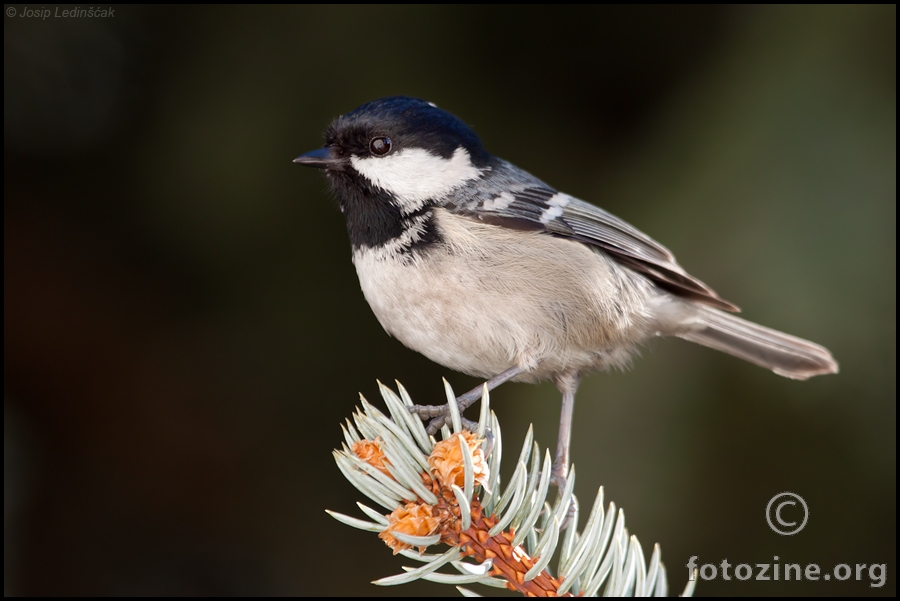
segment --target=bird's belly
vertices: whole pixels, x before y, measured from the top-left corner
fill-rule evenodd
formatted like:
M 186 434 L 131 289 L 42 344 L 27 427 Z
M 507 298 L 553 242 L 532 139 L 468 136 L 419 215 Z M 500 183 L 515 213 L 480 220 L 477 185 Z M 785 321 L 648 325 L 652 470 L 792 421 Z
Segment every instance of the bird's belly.
M 501 306 L 491 306 L 475 294 L 464 278 L 449 276 L 439 277 L 432 271 L 394 261 L 380 261 L 364 253 L 356 255 L 355 261 L 362 290 L 370 306 L 384 329 L 408 347 L 449 368 L 472 375 L 489 378 L 517 363 L 517 344 L 514 336 L 510 336 L 509 327 L 513 315 Z
M 444 242 L 411 256 L 391 256 L 372 249 L 359 249 L 353 254 L 362 290 L 381 325 L 408 347 L 449 368 L 489 379 L 516 364 L 529 372 L 519 380 L 532 381 L 547 378 L 567 371 L 623 365 L 636 344 L 649 336 L 653 328 L 650 309 L 646 302 L 649 292 L 629 280 L 610 260 L 577 243 L 539 234 L 512 232 L 493 226 L 455 223 L 462 217 L 438 214 Z

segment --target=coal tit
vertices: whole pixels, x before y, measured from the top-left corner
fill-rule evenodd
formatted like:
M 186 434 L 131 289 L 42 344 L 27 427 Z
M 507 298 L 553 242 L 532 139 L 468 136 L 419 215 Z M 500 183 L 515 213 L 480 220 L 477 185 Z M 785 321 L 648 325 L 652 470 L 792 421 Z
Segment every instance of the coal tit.
M 839 371 L 827 348 L 735 317 L 736 308 L 682 268 L 669 250 L 627 223 L 601 209 L 559 191 L 521 169 L 487 152 L 474 132 L 459 119 L 429 102 L 405 96 L 374 100 L 336 119 L 327 130 L 325 146 L 294 159 L 297 164 L 324 169 L 346 221 L 355 265 L 363 293 L 384 329 L 410 348 L 449 368 L 486 379 L 489 390 L 506 381 L 534 382 L 552 378 L 563 396 L 558 444 L 553 470 L 555 484 L 565 480 L 574 398 L 580 377 L 587 372 L 625 366 L 638 346 L 655 336 L 675 336 L 724 352 L 797 380 Z M 457 399 L 462 410 L 481 395 L 480 387 Z M 423 418 L 441 413 L 435 408 L 419 408 Z M 444 422 L 437 416 L 430 432 Z

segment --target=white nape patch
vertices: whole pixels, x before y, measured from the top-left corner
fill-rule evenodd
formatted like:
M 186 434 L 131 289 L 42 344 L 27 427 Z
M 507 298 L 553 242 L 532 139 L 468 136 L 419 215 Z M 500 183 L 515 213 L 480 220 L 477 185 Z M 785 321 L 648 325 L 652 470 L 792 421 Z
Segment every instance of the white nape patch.
M 408 148 L 384 157 L 374 157 L 360 158 L 353 155 L 350 160 L 353 167 L 373 184 L 393 194 L 402 213 L 409 214 L 421 208 L 428 199 L 439 198 L 468 181 L 480 176 L 481 172 L 471 161 L 468 153 L 464 148 L 458 147 L 451 158 L 446 159 L 420 148 Z
M 492 199 L 484 201 L 482 205 L 482 209 L 489 211 L 501 211 L 507 209 L 516 199 L 508 192 L 504 192 Z
M 438 107 L 435 103 L 431 102 L 428 102 L 428 105 L 434 108 L 438 108 Z
M 571 197 L 562 193 L 557 193 L 547 201 L 548 208 L 544 210 L 540 218 L 540 222 L 545 224 L 562 215 L 564 207 L 570 203 Z

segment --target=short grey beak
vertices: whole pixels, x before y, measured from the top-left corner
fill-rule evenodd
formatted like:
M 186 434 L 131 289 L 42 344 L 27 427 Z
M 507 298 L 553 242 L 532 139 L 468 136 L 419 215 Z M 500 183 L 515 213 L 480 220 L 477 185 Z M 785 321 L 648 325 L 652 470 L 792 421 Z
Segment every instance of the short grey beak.
M 310 167 L 335 170 L 343 170 L 345 163 L 345 159 L 339 155 L 333 146 L 326 146 L 326 147 L 314 150 L 301 155 L 293 160 L 294 163 Z

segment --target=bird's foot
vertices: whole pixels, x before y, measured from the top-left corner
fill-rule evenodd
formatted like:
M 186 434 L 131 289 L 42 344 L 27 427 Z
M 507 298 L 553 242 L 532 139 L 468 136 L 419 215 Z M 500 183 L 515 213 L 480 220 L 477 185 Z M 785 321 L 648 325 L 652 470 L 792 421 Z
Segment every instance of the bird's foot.
M 562 497 L 568 482 L 565 469 L 566 465 L 557 461 L 551 470 L 550 484 L 557 487 L 559 497 Z M 578 504 L 576 498 L 573 493 L 570 497 L 568 510 L 562 524 L 560 526 L 560 530 L 564 530 L 570 526 L 577 515 L 578 511 Z
M 434 436 L 444 425 L 449 425 L 451 420 L 450 413 L 450 408 L 448 404 L 442 405 L 414 405 L 409 407 L 409 411 L 417 415 L 423 422 L 428 421 L 426 428 L 427 434 Z M 463 428 L 473 432 L 478 429 L 478 423 L 468 419 L 460 417 Z M 461 414 L 469 405 L 459 399 L 455 400 Z
M 517 376 L 523 372 L 522 368 L 514 366 L 456 398 L 456 402 L 460 415 L 477 400 L 482 399 L 485 386 L 489 392 L 501 384 Z M 450 422 L 450 408 L 449 404 L 435 406 L 427 405 L 414 405 L 409 408 L 410 412 L 418 415 L 423 422 L 430 419 L 426 429 L 428 435 L 435 435 L 442 427 Z M 475 431 L 478 423 L 461 418 L 463 427 L 471 431 Z

